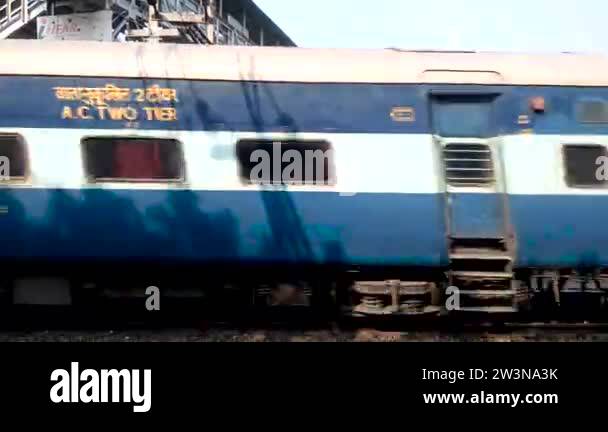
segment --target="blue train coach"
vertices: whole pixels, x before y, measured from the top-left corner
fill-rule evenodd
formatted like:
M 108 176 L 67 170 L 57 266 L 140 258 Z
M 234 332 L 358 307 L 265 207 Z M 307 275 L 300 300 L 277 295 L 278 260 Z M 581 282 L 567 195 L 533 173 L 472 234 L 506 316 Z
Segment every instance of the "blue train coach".
M 85 268 L 88 276 L 109 274 L 118 265 L 137 275 L 180 269 L 203 279 L 232 277 L 252 281 L 324 281 L 345 289 L 344 311 L 367 315 L 438 313 L 442 310 L 513 313 L 542 302 L 558 308 L 575 299 L 596 306 L 603 304 L 608 281 L 602 270 L 608 266 L 608 188 L 608 58 L 591 55 L 564 54 L 542 55 L 384 50 L 328 50 L 257 47 L 210 47 L 164 44 L 21 41 L 0 41 L 0 258 L 12 297 L 40 297 L 40 287 L 25 276 L 33 272 L 51 277 Z

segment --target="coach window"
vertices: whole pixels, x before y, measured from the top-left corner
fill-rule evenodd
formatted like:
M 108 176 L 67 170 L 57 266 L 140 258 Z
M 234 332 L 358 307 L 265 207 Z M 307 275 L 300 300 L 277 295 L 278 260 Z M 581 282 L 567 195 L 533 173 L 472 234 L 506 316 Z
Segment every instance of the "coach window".
M 322 140 L 266 140 L 244 139 L 237 142 L 237 158 L 239 166 L 239 175 L 244 182 L 251 184 L 318 185 L 326 186 L 335 184 L 335 170 L 333 150 L 329 142 Z
M 596 99 L 590 99 L 586 100 L 583 100 L 577 103 L 576 110 L 578 121 L 582 123 L 595 124 L 608 124 L 608 102 Z
M 118 137 L 95 137 L 82 140 L 85 163 L 85 170 L 90 180 L 97 182 L 129 181 L 146 182 L 178 182 L 184 180 L 184 164 L 181 143 L 173 139 Z
M 493 96 L 486 95 L 472 96 L 461 95 L 463 96 L 435 96 L 432 111 L 434 132 L 440 136 L 449 137 L 489 137 L 495 134 L 495 128 L 492 111 Z
M 12 181 L 17 181 L 24 180 L 27 175 L 27 159 L 24 140 L 20 135 L 14 134 L 0 134 L 0 164 L 0 177 L 5 180 L 7 177 Z
M 606 147 L 598 145 L 565 145 L 563 149 L 566 174 L 566 181 L 569 187 L 605 187 L 608 183 L 606 179 L 608 173 L 608 152 Z

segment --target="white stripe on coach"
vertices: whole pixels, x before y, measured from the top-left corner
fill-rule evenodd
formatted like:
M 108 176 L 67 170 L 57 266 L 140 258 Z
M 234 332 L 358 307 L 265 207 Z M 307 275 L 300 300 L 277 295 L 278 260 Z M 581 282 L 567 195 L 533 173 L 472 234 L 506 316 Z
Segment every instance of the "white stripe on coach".
M 235 153 L 235 143 L 242 138 L 258 138 L 275 139 L 295 137 L 302 139 L 325 139 L 331 143 L 334 151 L 337 182 L 336 186 L 291 186 L 284 188 L 293 191 L 356 193 L 424 193 L 429 194 L 442 192 L 440 156 L 430 134 L 360 134 L 304 133 L 291 134 L 277 133 L 219 132 L 155 130 L 115 130 L 8 128 L 0 128 L 0 132 L 20 133 L 26 141 L 30 160 L 31 180 L 28 185 L 21 186 L 9 185 L 0 187 L 75 188 L 140 189 L 182 189 L 221 191 L 260 191 L 260 186 L 245 185 L 238 177 L 238 165 Z M 187 185 L 160 184 L 119 183 L 88 184 L 85 179 L 80 140 L 92 136 L 130 136 L 172 138 L 182 141 L 186 163 Z
M 579 188 L 569 187 L 566 182 L 566 174 L 563 153 L 563 146 L 567 144 L 591 144 L 608 146 L 608 136 L 602 135 L 544 135 L 527 134 L 502 137 L 500 148 L 504 158 L 504 164 L 506 168 L 506 187 L 510 194 L 519 195 L 594 195 L 603 196 L 608 195 L 608 189 L 596 188 Z

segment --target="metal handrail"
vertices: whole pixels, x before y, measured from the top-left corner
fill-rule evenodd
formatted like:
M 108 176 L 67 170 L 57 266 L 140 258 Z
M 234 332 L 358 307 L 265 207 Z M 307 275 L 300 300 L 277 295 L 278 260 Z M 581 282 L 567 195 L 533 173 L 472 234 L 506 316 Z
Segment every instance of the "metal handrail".
M 7 28 L 19 21 L 25 24 L 34 17 L 31 13 L 42 4 L 46 4 L 46 0 L 0 0 L 0 34 Z M 252 45 L 253 43 L 248 37 L 232 26 L 220 17 L 214 17 L 213 22 L 215 29 L 215 39 L 216 43 L 224 45 Z M 199 12 L 197 2 L 185 0 L 180 2 L 180 6 L 193 12 Z M 125 25 L 116 26 L 115 38 Z M 129 20 L 129 16 L 121 16 L 120 19 Z M 169 1 L 164 4 L 169 7 L 173 6 Z M 205 25 L 199 26 L 204 29 Z
M 24 24 L 30 20 L 32 10 L 47 2 L 44 0 L 4 0 L 2 5 L 0 5 L 0 31 L 18 21 L 22 21 Z
M 217 16 L 215 20 L 216 30 L 216 41 L 219 41 L 218 35 L 225 39 L 222 44 L 235 45 L 252 45 L 251 39 L 249 39 L 237 29 L 231 26 L 225 21 Z

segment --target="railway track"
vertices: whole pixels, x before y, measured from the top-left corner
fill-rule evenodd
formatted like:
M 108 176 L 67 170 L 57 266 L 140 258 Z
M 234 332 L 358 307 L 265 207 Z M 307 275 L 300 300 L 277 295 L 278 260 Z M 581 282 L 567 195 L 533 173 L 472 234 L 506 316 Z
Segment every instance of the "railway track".
M 518 329 L 511 332 L 497 331 L 472 331 L 461 333 L 456 333 L 437 331 L 385 331 L 373 329 L 365 329 L 353 330 L 296 328 L 284 329 L 273 329 L 265 327 L 250 327 L 213 326 L 199 329 L 187 328 L 120 330 L 58 330 L 0 331 L 0 342 L 172 342 L 354 342 L 383 342 L 387 343 L 404 342 L 569 342 L 608 342 L 608 331 L 596 331 L 577 329 Z
M 434 341 L 453 342 L 504 342 L 561 341 L 608 342 L 608 322 L 567 321 L 529 322 L 463 321 L 449 320 L 427 321 L 408 321 L 393 319 L 366 321 L 351 319 L 338 321 L 333 318 L 300 311 L 261 312 L 246 314 L 227 313 L 223 316 L 218 312 L 211 318 L 205 319 L 192 308 L 174 309 L 168 313 L 153 315 L 137 314 L 130 306 L 108 311 L 101 309 L 93 312 L 89 310 L 65 310 L 61 308 L 39 307 L 35 308 L 14 308 L 2 314 L 0 320 L 0 341 L 125 342 L 430 342 Z

